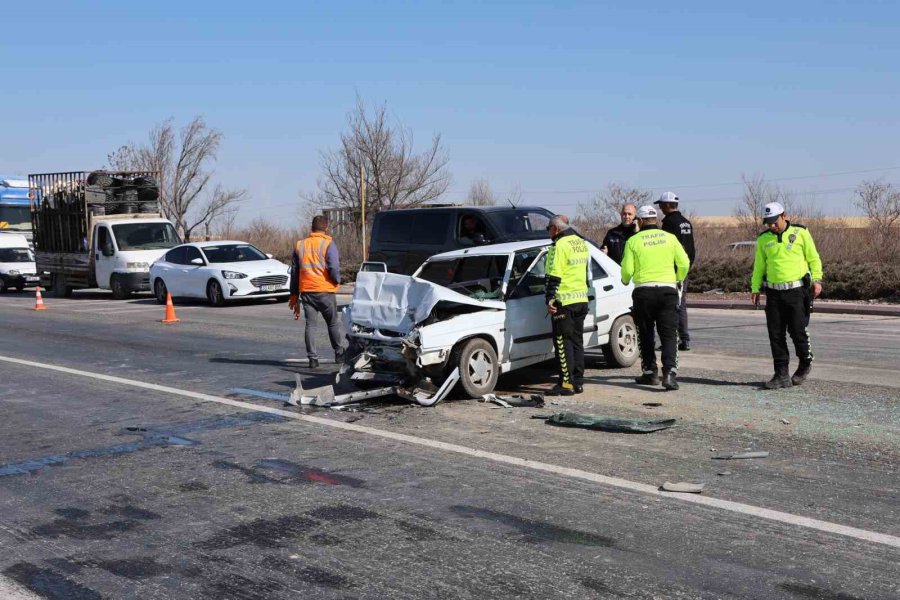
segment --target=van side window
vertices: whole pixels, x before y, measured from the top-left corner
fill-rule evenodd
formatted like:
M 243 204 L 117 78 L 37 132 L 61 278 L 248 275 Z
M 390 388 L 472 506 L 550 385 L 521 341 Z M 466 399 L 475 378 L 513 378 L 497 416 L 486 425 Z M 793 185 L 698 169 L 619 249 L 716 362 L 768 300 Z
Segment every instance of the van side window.
M 396 214 L 385 213 L 381 219 L 378 233 L 380 240 L 384 242 L 407 243 L 410 241 L 413 219 L 407 214 Z
M 481 218 L 472 213 L 468 213 L 460 216 L 457 228 L 458 233 L 457 236 L 461 244 L 466 245 L 481 245 L 491 242 L 487 233 L 487 229 Z
M 109 230 L 105 227 L 100 226 L 97 230 L 97 249 L 101 251 L 104 256 L 111 256 L 113 253 L 113 247 Z
M 414 244 L 420 244 L 441 245 L 445 243 L 451 218 L 451 214 L 446 212 L 437 212 L 433 213 L 421 213 L 416 216 L 415 221 L 410 240 Z

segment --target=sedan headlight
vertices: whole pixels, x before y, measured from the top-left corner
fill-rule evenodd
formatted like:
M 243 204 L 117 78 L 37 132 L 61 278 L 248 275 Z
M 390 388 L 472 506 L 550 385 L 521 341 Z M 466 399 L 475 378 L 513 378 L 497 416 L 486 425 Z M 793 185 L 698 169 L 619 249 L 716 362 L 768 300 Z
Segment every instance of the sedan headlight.
M 22 273 L 18 270 L 13 269 L 8 271 L 8 275 L 13 276 L 17 276 L 21 274 Z
M 225 279 L 242 279 L 247 278 L 247 275 L 243 273 L 233 271 L 223 270 L 222 274 Z

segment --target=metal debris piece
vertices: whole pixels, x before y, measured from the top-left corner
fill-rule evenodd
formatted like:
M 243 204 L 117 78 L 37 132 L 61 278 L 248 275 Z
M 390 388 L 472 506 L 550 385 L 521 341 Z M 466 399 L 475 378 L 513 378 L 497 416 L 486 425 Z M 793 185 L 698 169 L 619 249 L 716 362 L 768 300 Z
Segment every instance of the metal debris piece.
M 744 459 L 765 458 L 769 456 L 769 451 L 752 451 L 750 452 L 736 452 L 721 454 L 712 457 L 712 459 L 717 460 Z
M 521 395 L 516 395 L 500 396 L 490 393 L 482 396 L 480 401 L 494 403 L 506 408 L 525 407 L 540 408 L 544 407 L 544 398 L 539 395 L 531 395 L 527 398 Z
M 653 420 L 635 419 L 628 419 L 564 412 L 548 415 L 533 415 L 532 418 L 544 418 L 548 424 L 567 427 L 577 427 L 610 432 L 635 433 L 649 433 L 667 429 L 675 424 L 676 419 Z
M 432 384 L 430 389 L 422 387 L 422 383 L 417 384 L 417 387 L 411 389 L 397 388 L 396 393 L 404 398 L 418 403 L 423 406 L 432 406 L 438 403 L 448 395 L 460 378 L 459 368 L 457 366 L 444 382 L 438 390 L 434 391 Z
M 674 482 L 665 481 L 660 489 L 671 492 L 690 493 L 701 493 L 704 487 L 704 484 L 699 484 L 684 482 Z
M 783 424 L 788 425 L 790 424 L 790 420 L 789 422 L 788 420 L 783 418 L 781 421 Z
M 732 472 L 730 471 L 724 471 L 716 473 L 719 476 L 727 476 L 732 475 Z

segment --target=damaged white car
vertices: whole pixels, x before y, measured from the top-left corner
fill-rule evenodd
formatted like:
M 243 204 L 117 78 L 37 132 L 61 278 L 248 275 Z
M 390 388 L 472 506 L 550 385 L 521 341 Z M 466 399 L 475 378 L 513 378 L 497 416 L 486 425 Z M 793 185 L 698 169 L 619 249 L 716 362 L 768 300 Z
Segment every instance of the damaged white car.
M 431 257 L 411 276 L 380 272 L 359 272 L 351 304 L 342 312 L 349 342 L 347 360 L 338 377 L 344 382 L 397 385 L 399 390 L 424 390 L 436 394 L 443 383 L 443 396 L 456 378 L 468 397 L 479 397 L 494 390 L 499 375 L 553 358 L 551 323 L 545 307 L 545 260 L 550 240 L 498 244 L 453 251 Z M 638 356 L 635 327 L 630 314 L 632 288 L 621 283 L 619 266 L 594 245 L 589 245 L 592 259 L 590 267 L 590 309 L 584 325 L 584 347 L 601 347 L 608 362 L 620 367 L 632 366 Z

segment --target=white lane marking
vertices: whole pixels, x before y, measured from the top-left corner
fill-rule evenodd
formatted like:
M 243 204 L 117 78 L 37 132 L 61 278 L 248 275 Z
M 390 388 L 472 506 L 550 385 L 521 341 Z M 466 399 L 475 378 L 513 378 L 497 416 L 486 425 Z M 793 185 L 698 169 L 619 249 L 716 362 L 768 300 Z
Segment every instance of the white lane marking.
M 15 582 L 3 576 L 0 576 L 0 598 L 7 600 L 41 600 L 41 597 L 21 587 Z
M 43 369 L 166 393 L 285 417 L 296 420 L 455 453 L 519 467 L 592 482 L 649 495 L 673 499 L 815 530 L 849 537 L 864 541 L 882 544 L 900 549 L 900 537 L 736 502 L 705 496 L 661 492 L 657 487 L 628 480 L 542 462 L 520 458 L 449 443 L 348 423 L 257 405 L 208 394 L 49 364 L 0 355 L 0 361 Z

